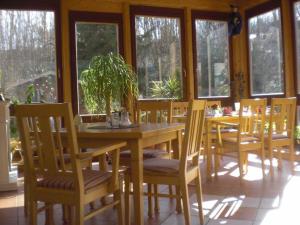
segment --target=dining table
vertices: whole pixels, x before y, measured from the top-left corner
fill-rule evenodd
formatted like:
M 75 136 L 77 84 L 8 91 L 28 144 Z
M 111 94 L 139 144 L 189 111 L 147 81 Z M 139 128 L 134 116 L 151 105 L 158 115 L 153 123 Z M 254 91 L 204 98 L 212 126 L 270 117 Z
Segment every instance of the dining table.
M 77 132 L 78 144 L 80 148 L 95 148 L 121 141 L 127 141 L 127 147 L 125 148 L 131 150 L 131 161 L 130 166 L 133 186 L 134 218 L 134 224 L 139 225 L 144 225 L 144 214 L 143 191 L 143 149 L 154 145 L 171 141 L 172 143 L 172 149 L 174 153 L 174 158 L 180 159 L 182 140 L 182 132 L 185 127 L 183 123 L 155 123 L 140 124 L 132 127 L 110 128 L 105 127 L 105 124 L 101 123 L 85 123 L 78 126 Z

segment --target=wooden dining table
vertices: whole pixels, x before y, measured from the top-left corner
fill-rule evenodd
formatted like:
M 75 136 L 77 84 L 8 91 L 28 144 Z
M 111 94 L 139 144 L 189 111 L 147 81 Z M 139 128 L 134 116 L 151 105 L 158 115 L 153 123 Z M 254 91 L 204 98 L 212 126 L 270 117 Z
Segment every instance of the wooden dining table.
M 174 152 L 174 157 L 179 159 L 181 150 L 182 138 L 182 131 L 185 126 L 183 123 L 173 123 L 141 124 L 136 127 L 115 129 L 105 128 L 103 124 L 94 123 L 90 124 L 88 123 L 79 126 L 77 135 L 78 137 L 78 144 L 80 148 L 95 148 L 115 142 L 123 141 L 127 141 L 127 149 L 131 149 L 131 173 L 133 185 L 134 212 L 135 218 L 134 220 L 136 225 L 144 225 L 143 185 L 143 148 L 170 141 L 172 142 L 172 148 Z

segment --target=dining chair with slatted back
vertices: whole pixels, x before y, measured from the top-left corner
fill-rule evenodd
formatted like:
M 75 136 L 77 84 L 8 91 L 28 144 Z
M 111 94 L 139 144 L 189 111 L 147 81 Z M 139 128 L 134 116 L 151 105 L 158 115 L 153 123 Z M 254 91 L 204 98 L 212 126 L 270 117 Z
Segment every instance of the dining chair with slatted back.
M 141 123 L 162 123 L 166 122 L 170 123 L 172 119 L 172 102 L 170 101 L 139 101 L 137 104 L 137 114 L 138 122 Z
M 83 225 L 84 221 L 92 217 L 110 207 L 117 206 L 118 212 L 119 224 L 123 224 L 123 219 L 121 203 L 121 194 L 119 182 L 119 149 L 127 144 L 122 142 L 100 148 L 97 151 L 98 154 L 109 152 L 113 152 L 112 172 L 96 171 L 89 169 L 82 169 L 82 162 L 92 160 L 92 153 L 80 153 L 78 149 L 77 137 L 72 114 L 71 105 L 68 103 L 56 103 L 54 104 L 39 104 L 19 105 L 15 107 L 15 112 L 18 124 L 24 156 L 26 171 L 26 176 L 30 193 L 29 197 L 30 219 L 30 224 L 36 225 L 38 208 L 37 202 L 43 202 L 49 206 L 56 204 L 68 205 L 75 208 L 75 220 L 77 225 Z M 117 196 L 112 203 L 104 207 L 93 209 L 85 215 L 84 208 L 85 205 L 95 200 L 113 193 Z M 67 169 L 64 154 L 64 149 L 67 149 L 70 154 L 70 165 Z M 38 160 L 39 167 L 36 166 L 35 160 Z M 60 125 L 63 120 L 64 129 Z
M 281 168 L 281 151 L 284 147 L 288 149 L 289 158 L 293 169 L 294 159 L 294 134 L 295 124 L 296 104 L 296 100 L 295 96 L 290 98 L 273 98 L 271 101 L 270 116 L 268 129 L 268 133 L 265 137 L 265 147 L 268 152 L 270 161 L 270 166 L 271 166 L 270 170 L 273 175 L 273 153 L 275 149 L 279 160 L 278 166 Z
M 204 127 L 204 123 L 206 106 L 206 100 L 192 100 L 189 104 L 188 113 L 185 130 L 185 135 L 183 140 L 182 151 L 180 159 L 149 159 L 144 161 L 144 178 L 143 182 L 150 184 L 157 184 L 174 185 L 178 187 L 176 194 L 176 198 L 183 201 L 183 206 L 185 222 L 186 225 L 190 225 L 191 223 L 189 203 L 188 186 L 189 183 L 195 180 L 197 196 L 199 217 L 201 224 L 204 224 L 204 220 L 202 204 L 202 196 L 201 179 L 199 163 L 200 149 L 201 141 Z M 129 208 L 129 203 L 128 184 L 126 184 L 125 192 L 125 196 L 127 207 L 125 207 L 126 215 L 130 215 Z M 168 194 L 158 193 L 158 197 L 175 197 Z M 130 224 L 130 218 L 126 216 L 126 224 Z M 156 194 L 151 193 L 151 197 Z
M 239 122 L 237 123 L 217 122 L 218 145 L 215 154 L 215 175 L 217 178 L 219 162 L 218 161 L 218 155 L 222 155 L 227 153 L 236 152 L 238 156 L 238 163 L 239 167 L 240 177 L 242 179 L 244 172 L 244 166 L 247 166 L 248 158 L 248 152 L 256 152 L 261 158 L 262 170 L 263 178 L 265 174 L 264 171 L 265 168 L 264 163 L 264 137 L 266 110 L 266 99 L 242 99 L 240 103 Z M 238 131 L 234 137 L 223 137 L 219 129 L 224 126 L 235 127 Z
M 185 101 L 183 102 L 177 101 L 173 101 L 172 104 L 172 122 L 181 122 L 185 121 L 185 115 L 186 117 L 189 102 Z M 177 116 L 179 117 L 176 117 Z

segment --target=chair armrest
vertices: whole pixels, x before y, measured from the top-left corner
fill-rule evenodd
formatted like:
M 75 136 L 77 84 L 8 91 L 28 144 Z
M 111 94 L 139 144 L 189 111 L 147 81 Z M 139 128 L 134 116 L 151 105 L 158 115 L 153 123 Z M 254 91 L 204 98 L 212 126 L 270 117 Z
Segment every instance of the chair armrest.
M 216 125 L 223 126 L 238 127 L 239 127 L 239 123 L 224 122 L 220 121 L 217 121 L 213 123 Z
M 118 149 L 122 149 L 121 148 L 126 146 L 127 144 L 127 142 L 119 142 L 109 145 L 104 146 L 88 152 L 86 152 L 86 154 L 90 154 L 93 157 L 99 156 L 105 154 L 106 152 L 110 152 Z M 83 152 L 82 154 L 84 154 Z

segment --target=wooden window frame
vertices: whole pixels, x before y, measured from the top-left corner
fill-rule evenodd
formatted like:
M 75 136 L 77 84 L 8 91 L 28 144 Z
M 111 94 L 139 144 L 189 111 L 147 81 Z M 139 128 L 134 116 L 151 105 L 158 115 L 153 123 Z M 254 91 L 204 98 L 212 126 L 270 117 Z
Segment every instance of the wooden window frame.
M 245 17 L 246 39 L 246 50 L 247 54 L 246 55 L 247 61 L 248 83 L 248 89 L 250 98 L 267 98 L 269 103 L 272 97 L 285 97 L 286 95 L 285 68 L 285 64 L 284 53 L 285 55 L 284 41 L 283 16 L 281 4 L 281 0 L 272 0 L 267 2 L 266 2 L 249 9 L 248 8 L 245 12 Z M 252 87 L 250 67 L 250 59 L 249 38 L 249 20 L 252 18 L 260 15 L 276 9 L 280 10 L 281 27 L 282 41 L 281 39 L 282 49 L 282 56 L 283 64 L 282 62 L 283 78 L 283 94 L 265 94 L 253 95 L 251 89 Z
M 185 34 L 185 26 L 184 11 L 183 9 L 175 8 L 156 7 L 148 6 L 130 6 L 130 25 L 131 33 L 132 61 L 132 66 L 136 72 L 137 67 L 136 54 L 136 43 L 135 20 L 135 16 L 151 16 L 165 18 L 175 18 L 179 19 L 180 23 L 180 35 L 181 47 L 182 69 L 181 67 L 182 75 L 182 98 L 177 100 L 183 101 L 187 101 L 187 92 L 188 88 L 187 86 L 186 67 Z M 154 98 L 152 99 L 139 99 L 139 101 L 165 101 L 163 100 L 159 100 Z
M 78 95 L 78 77 L 77 72 L 76 45 L 75 26 L 76 22 L 109 23 L 118 25 L 118 36 L 119 54 L 124 56 L 123 33 L 123 21 L 122 14 L 118 13 L 107 13 L 97 12 L 75 11 L 69 11 L 69 18 L 70 40 L 70 54 L 71 76 L 71 86 L 72 100 L 73 114 L 79 114 Z M 94 121 L 94 117 L 99 117 L 99 115 L 92 116 L 88 115 L 83 117 L 84 121 Z
M 21 1 L 15 0 L 11 0 L 9 1 L 0 1 L 0 10 L 25 10 L 50 11 L 54 12 L 55 33 L 56 45 L 56 58 L 57 92 L 57 102 L 64 102 L 63 78 L 62 73 L 63 75 L 62 57 L 61 26 L 61 19 L 60 0 L 25 0 Z
M 194 98 L 197 99 L 202 99 L 215 100 L 213 101 L 219 100 L 221 101 L 223 105 L 233 105 L 234 99 L 234 92 L 232 87 L 233 75 L 233 54 L 232 41 L 232 37 L 228 36 L 229 69 L 229 75 L 230 81 L 229 85 L 230 91 L 230 96 L 226 97 L 207 97 L 209 96 L 203 97 L 199 97 L 198 94 L 198 87 L 197 60 L 197 55 L 196 34 L 196 23 L 195 25 L 196 20 L 203 20 L 222 21 L 227 22 L 230 14 L 221 12 L 206 11 L 192 10 L 192 34 L 193 56 L 193 62 L 194 82 L 194 91 L 195 95 Z
M 296 39 L 295 18 L 295 13 L 294 6 L 296 2 L 300 3 L 300 0 L 290 0 L 290 6 L 291 14 L 290 12 L 291 19 L 291 23 L 292 29 L 291 27 L 292 32 L 293 50 L 293 58 L 294 76 L 294 81 L 295 94 L 297 97 L 297 105 L 299 105 L 300 103 L 300 93 L 298 93 L 298 90 L 300 90 L 300 86 L 298 86 L 298 81 L 300 78 L 299 76 L 298 78 L 298 72 L 300 69 L 300 68 L 297 67 L 297 43 Z

